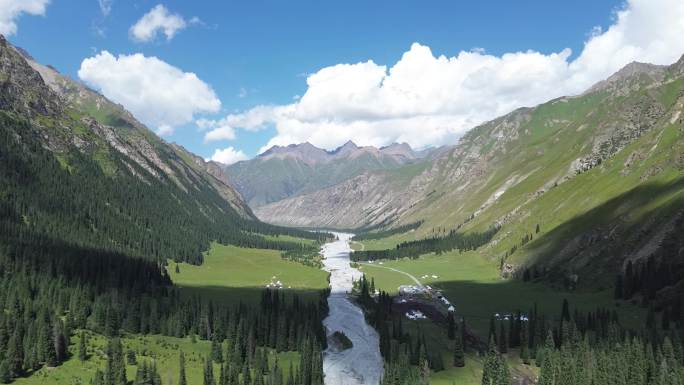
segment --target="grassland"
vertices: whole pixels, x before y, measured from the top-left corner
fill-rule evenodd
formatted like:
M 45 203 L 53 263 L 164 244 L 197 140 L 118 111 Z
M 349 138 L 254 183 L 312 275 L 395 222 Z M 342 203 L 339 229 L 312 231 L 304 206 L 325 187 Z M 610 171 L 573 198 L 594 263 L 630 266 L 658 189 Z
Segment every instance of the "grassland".
M 327 273 L 318 269 L 282 259 L 279 251 L 273 250 L 240 248 L 213 243 L 210 249 L 204 256 L 204 263 L 198 266 L 182 263 L 178 264 L 179 273 L 175 272 L 176 262 L 170 262 L 167 268 L 172 281 L 186 293 L 197 294 L 213 300 L 234 303 L 239 302 L 258 301 L 262 289 L 269 283 L 280 281 L 285 289 L 305 294 L 328 288 Z
M 210 342 L 190 339 L 161 336 L 137 336 L 129 335 L 121 339 L 125 351 L 134 350 L 138 362 L 155 360 L 163 384 L 177 383 L 179 369 L 178 364 L 180 350 L 184 352 L 186 360 L 186 375 L 189 384 L 202 384 L 204 359 L 210 354 Z M 21 385 L 83 385 L 88 384 L 98 368 L 103 370 L 106 363 L 106 358 L 105 354 L 107 341 L 105 337 L 88 332 L 88 359 L 83 363 L 77 358 L 78 336 L 77 332 L 69 348 L 71 358 L 57 368 L 44 368 L 28 377 L 16 379 L 12 384 Z M 270 359 L 274 361 L 277 354 L 279 363 L 286 373 L 291 362 L 296 363 L 299 359 L 298 353 L 294 352 L 277 353 L 270 351 Z M 127 377 L 129 381 L 135 378 L 137 365 L 127 365 Z M 215 376 L 219 375 L 219 365 L 215 365 Z
M 392 268 L 411 274 L 423 283 L 441 291 L 455 307 L 458 315 L 466 318 L 469 325 L 481 336 L 487 333 L 490 316 L 495 313 L 505 314 L 520 310 L 524 313 L 537 304 L 539 311 L 550 316 L 560 315 L 562 300 L 567 298 L 571 306 L 583 310 L 594 310 L 598 307 L 615 308 L 626 325 L 635 325 L 641 318 L 642 310 L 631 306 L 616 306 L 612 299 L 612 290 L 570 292 L 552 289 L 542 284 L 505 280 L 500 279 L 496 263 L 487 260 L 474 252 L 464 253 L 453 252 L 438 256 L 431 255 L 412 260 L 383 261 L 383 265 L 361 265 L 361 271 L 375 279 L 376 287 L 395 294 L 399 286 L 414 283 L 406 275 L 387 269 Z

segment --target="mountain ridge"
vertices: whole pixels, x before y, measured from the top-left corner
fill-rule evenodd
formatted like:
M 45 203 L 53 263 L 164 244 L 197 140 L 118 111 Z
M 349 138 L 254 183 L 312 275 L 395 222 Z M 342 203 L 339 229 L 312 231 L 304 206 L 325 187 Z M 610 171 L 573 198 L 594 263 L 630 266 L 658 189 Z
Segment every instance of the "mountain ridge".
M 350 140 L 336 149 L 329 151 L 316 147 L 307 142 L 285 146 L 273 146 L 253 159 L 225 166 L 225 170 L 237 189 L 253 209 L 262 205 L 301 194 L 315 191 L 375 170 L 389 170 L 405 165 L 418 163 L 438 149 L 416 152 L 407 144 L 393 144 L 379 148 L 371 146 L 358 146 Z
M 294 235 L 305 238 L 318 236 L 300 231 L 272 226 L 259 221 L 232 186 L 230 180 L 216 163 L 208 162 L 179 145 L 167 143 L 134 118 L 129 112 L 96 92 L 60 74 L 51 67 L 41 65 L 0 36 L 0 124 L 3 128 L 0 138 L 0 156 L 3 160 L 0 172 L 0 209 L 8 215 L 0 220 L 0 224 L 28 238 L 45 239 L 83 249 L 91 248 L 130 257 L 142 257 L 164 266 L 168 259 L 198 264 L 211 242 L 282 250 L 301 249 L 300 244 L 269 239 L 268 235 Z M 15 247 L 16 240 L 0 237 L 0 244 Z

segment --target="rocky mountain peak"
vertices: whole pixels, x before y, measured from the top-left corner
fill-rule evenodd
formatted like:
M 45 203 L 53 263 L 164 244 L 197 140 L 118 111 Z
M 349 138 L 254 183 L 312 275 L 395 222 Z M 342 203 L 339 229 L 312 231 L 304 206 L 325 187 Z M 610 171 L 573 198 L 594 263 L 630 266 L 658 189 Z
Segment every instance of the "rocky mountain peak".
M 415 153 L 408 143 L 402 142 L 404 143 L 393 143 L 387 146 L 383 147 L 379 149 L 382 153 L 390 155 L 401 156 L 412 159 L 416 157 Z
M 0 109 L 4 110 L 13 111 L 26 116 L 47 115 L 54 115 L 62 110 L 55 96 L 46 85 L 40 75 L 29 66 L 25 57 L 6 40 L 4 36 L 0 35 L 0 75 Z
M 332 151 L 330 153 L 339 157 L 342 157 L 347 156 L 352 153 L 357 151 L 359 148 L 353 141 L 349 140 L 346 143 Z
M 312 162 L 314 163 L 326 160 L 327 155 L 326 151 L 316 147 L 308 142 L 297 144 L 292 144 L 285 146 L 274 145 L 267 150 L 260 154 L 259 154 L 257 158 L 265 160 L 275 158 L 292 158 L 307 162 Z
M 651 82 L 656 81 L 661 81 L 665 75 L 668 66 L 658 65 L 633 61 L 622 68 L 606 79 L 595 84 L 586 92 L 593 92 L 606 90 L 619 91 L 622 93 L 626 92 L 626 88 L 630 87 L 636 82 L 643 80 Z

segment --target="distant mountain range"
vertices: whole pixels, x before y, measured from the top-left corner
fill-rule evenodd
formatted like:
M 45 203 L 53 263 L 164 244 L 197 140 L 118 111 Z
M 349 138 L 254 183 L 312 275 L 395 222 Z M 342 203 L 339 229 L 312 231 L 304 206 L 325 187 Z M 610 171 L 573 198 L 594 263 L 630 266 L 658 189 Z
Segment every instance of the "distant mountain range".
M 369 146 L 360 147 L 350 141 L 330 152 L 307 143 L 284 146 L 274 146 L 253 159 L 236 163 L 225 167 L 225 171 L 234 185 L 251 207 L 255 208 L 270 203 L 291 197 L 316 191 L 331 186 L 369 171 L 390 170 L 418 162 L 435 153 L 436 149 L 416 152 L 407 144 L 394 144 L 380 148 Z
M 580 272 L 583 279 L 596 278 L 594 284 L 604 283 L 629 260 L 639 260 L 663 253 L 661 245 L 679 231 L 684 210 L 684 62 L 683 58 L 669 66 L 632 63 L 579 96 L 558 98 L 532 108 L 522 108 L 472 129 L 453 147 L 447 148 L 426 159 L 415 159 L 398 167 L 370 169 L 335 184 L 254 208 L 257 216 L 268 222 L 297 226 L 353 228 L 390 228 L 423 221 L 421 226 L 404 239 L 416 239 L 442 231 L 483 231 L 493 226 L 502 228 L 483 252 L 493 258 L 504 260 L 511 274 L 531 266 L 568 276 Z M 278 178 L 285 180 L 299 172 L 283 167 Z M 673 258 L 684 261 L 684 243 L 672 249 L 681 250 Z

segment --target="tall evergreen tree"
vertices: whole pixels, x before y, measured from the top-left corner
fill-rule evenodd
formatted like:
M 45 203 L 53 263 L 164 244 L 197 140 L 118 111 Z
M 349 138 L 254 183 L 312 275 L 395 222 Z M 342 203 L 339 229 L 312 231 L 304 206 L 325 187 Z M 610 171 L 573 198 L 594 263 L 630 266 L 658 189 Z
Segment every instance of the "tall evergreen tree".
M 87 360 L 87 346 L 86 335 L 85 331 L 81 331 L 80 335 L 79 342 L 78 356 L 80 361 L 83 362 Z
M 114 338 L 109 341 L 107 349 L 107 358 L 105 374 L 105 385 L 127 385 L 126 372 L 126 366 L 124 360 L 123 348 L 120 339 Z
M 453 365 L 456 367 L 465 367 L 465 358 L 462 337 L 460 333 L 454 340 L 454 348 Z
M 204 367 L 203 384 L 204 385 L 216 385 L 216 383 L 214 377 L 214 372 L 213 363 L 211 359 L 212 358 L 206 358 Z
M 185 368 L 185 359 L 184 352 L 181 350 L 179 354 L 179 376 L 178 385 L 187 385 L 187 382 Z

